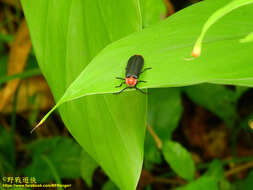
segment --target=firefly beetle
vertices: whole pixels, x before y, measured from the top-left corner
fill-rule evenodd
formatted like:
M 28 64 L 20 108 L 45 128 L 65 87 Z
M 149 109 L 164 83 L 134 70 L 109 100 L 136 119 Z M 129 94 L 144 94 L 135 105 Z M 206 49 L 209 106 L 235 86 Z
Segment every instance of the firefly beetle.
M 125 82 L 127 86 L 127 87 L 116 93 L 114 94 L 119 94 L 127 89 L 132 88 L 134 88 L 145 94 L 146 94 L 145 92 L 138 88 L 137 89 L 137 84 L 141 82 L 147 82 L 143 80 L 138 80 L 140 74 L 147 70 L 152 69 L 150 68 L 145 68 L 143 71 L 144 59 L 141 55 L 134 55 L 130 57 L 128 61 L 125 74 L 125 78 L 120 77 L 116 77 L 116 79 L 119 79 L 124 81 L 118 86 L 115 87 L 117 88 L 121 87 Z

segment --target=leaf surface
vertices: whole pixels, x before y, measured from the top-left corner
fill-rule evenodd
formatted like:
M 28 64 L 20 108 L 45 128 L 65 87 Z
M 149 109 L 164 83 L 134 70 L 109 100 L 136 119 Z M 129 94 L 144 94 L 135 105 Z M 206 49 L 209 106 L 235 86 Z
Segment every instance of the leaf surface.
M 152 69 L 145 72 L 140 78 L 149 82 L 139 85 L 140 88 L 150 88 L 180 86 L 191 85 L 206 82 L 222 84 L 235 84 L 240 85 L 253 86 L 252 76 L 253 72 L 251 61 L 253 56 L 247 53 L 253 49 L 253 44 L 245 44 L 239 43 L 239 39 L 250 31 L 253 26 L 251 19 L 253 15 L 253 6 L 248 6 L 237 10 L 220 20 L 209 32 L 209 34 L 204 42 L 206 49 L 205 53 L 197 59 L 191 60 L 186 59 L 189 55 L 194 42 L 200 30 L 202 25 L 212 12 L 223 6 L 226 1 L 205 1 L 189 7 L 175 14 L 162 23 L 131 35 L 107 46 L 99 55 L 95 57 L 92 61 L 69 87 L 60 101 L 57 106 L 66 101 L 69 101 L 84 96 L 95 94 L 116 92 L 119 90 L 115 86 L 118 82 L 115 77 L 120 76 L 124 76 L 124 68 L 129 57 L 134 54 L 140 54 L 144 56 L 145 62 L 144 67 L 152 67 Z M 102 66 L 97 69 L 97 65 Z
M 163 148 L 162 151 L 165 158 L 165 159 L 174 171 L 180 176 L 185 179 L 189 180 L 193 180 L 195 171 L 195 166 L 190 153 L 181 145 L 179 143 L 171 141 L 167 141 L 167 142 L 163 144 Z
M 39 65 L 49 84 L 56 101 L 58 101 L 66 89 L 95 56 L 108 44 L 136 31 L 140 31 L 142 27 L 139 0 L 118 1 L 109 0 L 40 0 L 36 1 L 30 0 L 23 0 L 22 4 L 31 34 L 33 44 Z M 112 181 L 116 184 L 123 190 L 131 190 L 135 189 L 140 175 L 143 159 L 143 150 L 146 116 L 146 96 L 135 92 L 131 92 L 120 96 L 110 95 L 101 95 L 86 97 L 63 105 L 59 110 L 65 124 L 71 133 L 85 150 L 103 169 L 108 174 Z M 105 60 L 103 64 L 109 64 L 110 60 Z M 96 81 L 97 76 L 91 80 Z M 96 65 L 99 69 L 102 65 Z

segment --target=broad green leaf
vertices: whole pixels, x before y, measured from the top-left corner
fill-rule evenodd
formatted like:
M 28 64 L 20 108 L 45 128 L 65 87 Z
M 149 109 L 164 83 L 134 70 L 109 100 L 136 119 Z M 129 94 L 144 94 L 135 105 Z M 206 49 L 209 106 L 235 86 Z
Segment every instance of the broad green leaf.
M 195 166 L 190 153 L 181 145 L 179 143 L 171 141 L 168 141 L 163 144 L 163 148 L 162 151 L 165 158 L 165 159 L 173 170 L 181 177 L 188 180 L 193 180 L 195 171 Z
M 233 91 L 223 86 L 219 85 L 205 84 L 200 84 L 202 85 L 197 85 L 184 88 L 184 90 L 192 101 L 204 107 L 214 113 L 226 122 L 229 126 L 233 126 L 234 122 L 237 117 L 236 109 L 237 101 L 236 93 Z
M 81 167 L 81 175 L 82 177 L 90 188 L 92 185 L 92 177 L 95 170 L 98 166 L 98 164 L 89 156 L 87 152 L 83 151 L 82 150 Z
M 219 189 L 218 186 L 217 182 L 211 177 L 208 177 L 204 176 L 202 177 L 201 177 L 194 181 L 182 187 L 176 188 L 176 190 L 204 190 L 202 189 L 207 190 L 217 190 Z
M 250 42 L 252 42 L 253 40 L 253 32 L 252 32 L 249 34 L 244 38 L 240 40 L 241 43 Z
M 253 80 L 252 76 L 253 72 L 251 61 L 252 61 L 253 55 L 247 53 L 253 49 L 253 44 L 242 44 L 238 42 L 238 39 L 252 29 L 253 25 L 250 18 L 253 16 L 253 6 L 249 6 L 239 9 L 221 20 L 210 32 L 205 42 L 208 53 L 204 54 L 199 58 L 190 61 L 185 59 L 188 55 L 190 48 L 194 41 L 202 24 L 209 15 L 227 2 L 225 1 L 214 1 L 208 0 L 189 7 L 171 16 L 164 22 L 153 27 L 149 27 L 141 32 L 131 35 L 109 45 L 98 55 L 91 62 L 70 86 L 62 97 L 58 102 L 54 109 L 65 102 L 85 96 L 94 94 L 118 92 L 118 89 L 114 87 L 119 83 L 115 78 L 117 76 L 124 76 L 124 68 L 129 57 L 134 54 L 140 54 L 144 56 L 145 62 L 145 67 L 153 67 L 139 78 L 149 81 L 146 83 L 138 85 L 141 89 L 148 88 L 183 86 L 206 82 L 222 84 L 253 85 Z M 43 120 L 48 117 L 49 113 Z
M 22 4 L 31 34 L 31 36 L 38 63 L 50 86 L 56 101 L 58 101 L 68 86 L 80 73 L 91 60 L 108 44 L 136 31 L 140 31 L 142 27 L 139 2 L 138 0 L 121 0 L 117 1 L 111 0 L 41 0 L 36 1 L 30 0 L 23 0 Z M 132 190 L 136 187 L 141 170 L 143 157 L 143 150 L 146 115 L 146 96 L 135 92 L 131 93 L 126 93 L 120 96 L 110 95 L 102 95 L 87 97 L 66 104 L 60 108 L 60 113 L 64 122 L 73 136 L 89 154 L 98 163 L 114 182 L 123 190 Z M 110 64 L 110 60 L 104 60 L 102 65 L 96 67 L 101 69 L 103 64 Z M 91 80 L 96 81 L 97 76 Z
M 238 8 L 249 4 L 253 3 L 253 0 L 233 0 L 233 1 L 229 3 L 225 6 L 213 13 L 208 19 L 205 23 L 205 24 L 202 29 L 201 33 L 196 42 L 194 46 L 193 52 L 193 56 L 199 56 L 201 51 L 201 47 L 203 39 L 208 30 L 211 26 L 225 15 Z
M 60 178 L 69 178 L 74 179 L 81 176 L 80 172 L 81 156 L 81 147 L 72 140 L 72 139 L 64 137 L 55 137 L 47 139 L 40 139 L 32 143 L 27 145 L 26 148 L 30 151 L 32 159 L 32 163 L 30 165 L 23 169 L 24 175 L 34 177 L 41 183 L 50 182 L 51 180 L 55 180 L 55 175 L 52 171 L 51 166 L 47 163 L 50 162 L 53 166 L 55 171 Z

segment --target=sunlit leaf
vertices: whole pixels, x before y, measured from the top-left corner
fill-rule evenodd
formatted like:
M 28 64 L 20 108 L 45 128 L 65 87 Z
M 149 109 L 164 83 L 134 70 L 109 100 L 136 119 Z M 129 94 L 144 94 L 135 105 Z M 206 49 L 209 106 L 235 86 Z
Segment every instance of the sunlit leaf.
M 124 68 L 129 57 L 134 54 L 143 54 L 145 61 L 145 67 L 153 67 L 140 77 L 148 82 L 138 86 L 141 88 L 147 88 L 181 86 L 190 85 L 204 82 L 208 82 L 222 84 L 253 85 L 251 57 L 248 53 L 253 48 L 253 44 L 242 44 L 238 42 L 239 36 L 246 34 L 253 26 L 253 24 L 250 19 L 253 15 L 252 6 L 245 7 L 238 10 L 223 19 L 211 30 L 205 43 L 208 51 L 199 58 L 191 61 L 186 59 L 191 45 L 195 38 L 201 25 L 212 12 L 221 6 L 227 1 L 206 1 L 190 7 L 170 17 L 164 22 L 160 24 L 129 36 L 110 45 L 106 48 L 96 57 L 91 62 L 70 86 L 56 106 L 57 107 L 63 103 L 84 96 L 102 93 L 110 93 L 119 91 L 115 87 L 118 83 L 115 77 L 124 75 Z M 101 65 L 98 69 L 97 65 Z M 239 26 L 240 30 L 237 30 Z
M 140 31 L 142 27 L 139 0 L 122 0 L 118 1 L 110 0 L 77 0 L 73 1 L 67 0 L 23 0 L 22 4 L 31 34 L 33 44 L 36 56 L 42 72 L 45 76 L 53 93 L 55 100 L 58 101 L 64 92 L 71 83 L 98 53 L 108 44 L 136 31 Z M 122 189 L 130 190 L 135 189 L 140 175 L 143 157 L 143 150 L 146 116 L 146 96 L 135 92 L 131 92 L 120 96 L 110 95 L 101 95 L 83 98 L 63 105 L 59 110 L 63 120 L 71 133 L 78 142 L 104 170 L 111 179 L 116 184 Z M 110 60 L 103 60 L 103 66 L 110 64 Z M 96 81 L 97 76 L 91 80 Z

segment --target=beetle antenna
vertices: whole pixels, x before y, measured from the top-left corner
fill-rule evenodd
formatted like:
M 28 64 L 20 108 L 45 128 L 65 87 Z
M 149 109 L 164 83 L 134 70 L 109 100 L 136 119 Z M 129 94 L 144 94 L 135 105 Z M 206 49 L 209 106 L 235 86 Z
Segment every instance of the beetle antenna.
M 146 68 L 140 73 L 142 73 L 153 68 L 149 67 L 147 68 Z
M 116 79 L 125 80 L 124 78 L 120 77 L 116 77 Z

